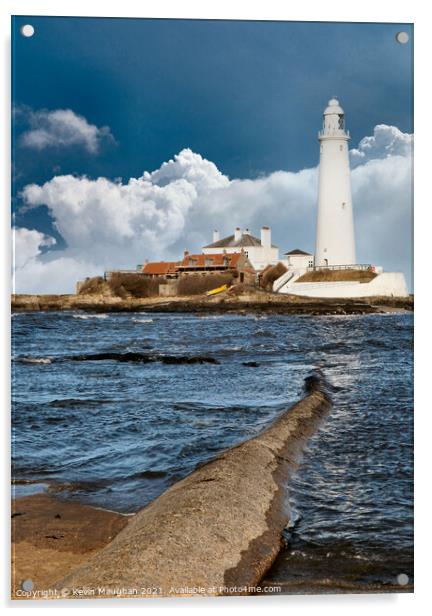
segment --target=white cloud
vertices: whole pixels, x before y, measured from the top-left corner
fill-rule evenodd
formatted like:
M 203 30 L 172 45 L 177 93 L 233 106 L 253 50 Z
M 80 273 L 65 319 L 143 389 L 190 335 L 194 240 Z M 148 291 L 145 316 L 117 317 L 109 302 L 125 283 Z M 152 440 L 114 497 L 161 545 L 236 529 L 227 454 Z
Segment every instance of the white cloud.
M 143 178 L 158 186 L 165 186 L 178 180 L 184 180 L 194 186 L 198 193 L 206 193 L 212 190 L 227 186 L 229 185 L 229 179 L 220 172 L 214 163 L 209 161 L 198 154 L 193 153 L 190 149 L 187 148 L 182 150 L 180 154 L 167 162 L 164 162 L 159 169 L 152 172 L 153 173 L 144 172 Z
M 20 108 L 17 112 L 23 116 L 29 125 L 29 129 L 21 134 L 19 141 L 24 147 L 40 150 L 51 147 L 58 147 L 81 146 L 90 153 L 94 154 L 98 152 L 102 139 L 113 139 L 109 127 L 98 127 L 90 123 L 83 117 L 69 109 L 45 110 L 34 111 L 28 108 Z
M 50 260 L 32 259 L 28 261 L 26 267 L 16 270 L 14 278 L 13 291 L 15 293 L 43 294 L 73 293 L 75 288 L 76 281 L 81 280 L 88 276 L 101 275 L 100 266 L 89 261 L 64 256 L 60 256 Z
M 412 288 L 413 233 L 412 210 L 412 156 L 398 156 L 372 160 L 355 168 L 352 173 L 353 200 L 355 211 L 357 250 L 358 257 L 365 263 L 373 262 L 382 265 L 389 271 L 404 271 L 409 287 Z
M 38 293 L 42 289 L 44 293 L 69 292 L 73 286 L 75 281 L 88 275 L 95 275 L 99 273 L 100 267 L 84 259 L 77 259 L 65 256 L 63 252 L 46 252 L 56 244 L 56 239 L 33 229 L 13 227 L 12 231 L 13 245 L 13 258 L 14 278 L 13 293 Z
M 263 224 L 272 226 L 273 240 L 282 252 L 297 247 L 313 251 L 314 243 L 317 187 L 317 168 L 297 172 L 277 171 L 268 176 L 252 180 L 230 179 L 221 173 L 214 164 L 186 148 L 157 170 L 125 183 L 111 181 L 105 178 L 93 180 L 84 177 L 58 176 L 40 186 L 34 184 L 24 187 L 23 197 L 28 207 L 47 205 L 57 230 L 66 242 L 66 249 L 38 253 L 16 273 L 17 289 L 21 292 L 29 291 L 50 292 L 72 292 L 76 278 L 103 272 L 111 268 L 133 268 L 147 258 L 179 258 L 184 248 L 200 251 L 202 245 L 211 241 L 211 230 L 218 227 L 222 234 L 231 234 L 235 226 L 248 227 L 257 234 Z M 383 148 L 371 145 L 369 158 L 352 171 L 353 198 L 355 210 L 358 260 L 362 262 L 381 264 L 387 269 L 402 269 L 408 274 L 411 258 L 411 150 L 403 147 L 407 136 L 395 133 L 391 152 L 382 157 Z
M 30 260 L 37 258 L 42 252 L 42 249 L 55 245 L 56 241 L 53 237 L 45 235 L 36 230 L 31 230 L 24 228 L 13 228 L 13 245 L 14 267 L 16 270 L 24 267 L 28 264 Z
M 353 168 L 359 164 L 363 164 L 370 160 L 381 159 L 395 156 L 412 157 L 413 135 L 401 132 L 397 127 L 381 124 L 374 127 L 374 135 L 364 137 L 360 142 L 358 148 L 355 148 L 350 151 L 351 165 Z

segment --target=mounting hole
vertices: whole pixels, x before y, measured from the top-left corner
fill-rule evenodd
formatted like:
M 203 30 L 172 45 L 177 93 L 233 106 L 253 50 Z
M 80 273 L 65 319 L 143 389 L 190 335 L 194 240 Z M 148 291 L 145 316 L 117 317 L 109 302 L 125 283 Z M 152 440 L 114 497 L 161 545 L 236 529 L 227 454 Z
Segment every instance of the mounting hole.
M 35 31 L 33 26 L 30 24 L 26 24 L 21 27 L 20 31 L 22 35 L 23 36 L 28 38 L 33 36 Z
M 32 580 L 30 579 L 28 579 L 23 581 L 21 586 L 24 591 L 29 592 L 34 588 L 34 585 Z
M 408 584 L 409 580 L 409 576 L 404 573 L 402 573 L 397 576 L 397 582 L 400 586 L 404 586 Z
M 408 43 L 409 39 L 409 36 L 407 32 L 403 31 L 396 33 L 396 41 L 401 44 L 405 44 Z

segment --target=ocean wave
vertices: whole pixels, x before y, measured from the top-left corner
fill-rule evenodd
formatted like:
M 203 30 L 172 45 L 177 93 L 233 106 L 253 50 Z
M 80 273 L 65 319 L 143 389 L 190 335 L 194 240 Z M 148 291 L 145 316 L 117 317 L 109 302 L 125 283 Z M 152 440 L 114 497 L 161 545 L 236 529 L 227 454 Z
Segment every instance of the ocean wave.
M 148 319 L 143 318 L 139 319 L 140 318 L 134 318 L 133 317 L 132 322 L 137 323 L 152 323 L 153 321 L 153 319 L 151 318 L 146 318 Z
M 72 314 L 73 318 L 85 320 L 96 318 L 97 319 L 105 319 L 109 316 L 108 315 L 103 313 L 104 314 Z
M 276 336 L 277 335 L 273 332 L 266 330 L 259 330 L 252 334 L 256 337 L 268 337 L 275 338 Z
M 225 355 L 229 355 L 243 351 L 245 347 L 243 346 L 234 346 L 230 347 L 227 347 L 219 349 L 217 349 L 217 354 L 220 355 L 224 356 Z
M 390 344 L 386 341 L 385 341 L 378 339 L 367 339 L 366 342 L 367 345 L 377 348 L 380 348 L 390 350 L 397 350 L 398 348 L 397 346 Z
M 47 425 L 58 424 L 63 424 L 68 421 L 69 421 L 70 417 L 70 415 L 68 416 L 61 417 L 53 416 L 48 416 L 44 418 L 44 423 L 49 424 Z
M 322 351 L 326 352 L 333 351 L 345 350 L 349 351 L 350 350 L 355 346 L 352 342 L 348 343 L 344 341 L 336 341 L 317 347 L 316 350 L 318 352 L 322 352 Z
M 146 470 L 142 471 L 139 471 L 128 476 L 127 479 L 141 479 L 139 478 L 148 479 L 157 479 L 166 477 L 169 474 L 165 471 L 161 470 Z
M 38 364 L 51 364 L 53 359 L 49 358 L 44 358 L 26 357 L 22 357 L 15 360 L 23 363 Z
M 84 481 L 61 481 L 55 478 L 49 485 L 47 491 L 54 494 L 64 492 L 76 493 L 77 492 L 91 492 L 97 489 L 109 488 L 113 481 L 112 479 L 99 478 L 94 480 Z
M 113 401 L 110 399 L 103 399 L 105 398 L 95 399 L 66 398 L 64 399 L 54 399 L 46 404 L 50 407 L 68 408 L 81 407 L 81 406 L 88 407 L 97 407 L 101 404 L 109 403 Z

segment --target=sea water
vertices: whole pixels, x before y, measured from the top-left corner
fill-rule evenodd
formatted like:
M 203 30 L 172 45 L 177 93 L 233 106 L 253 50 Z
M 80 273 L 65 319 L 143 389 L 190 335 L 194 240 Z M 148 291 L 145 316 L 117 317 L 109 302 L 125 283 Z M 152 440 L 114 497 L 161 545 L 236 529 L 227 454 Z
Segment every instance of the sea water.
M 309 442 L 302 463 L 288 488 L 293 520 L 285 532 L 286 546 L 265 579 L 269 584 L 280 583 L 287 593 L 314 590 L 385 589 L 400 580 L 413 582 L 413 317 L 409 314 L 346 316 L 295 316 L 143 314 L 88 314 L 76 312 L 14 314 L 13 325 L 13 409 L 12 472 L 15 497 L 44 489 L 64 498 L 123 512 L 134 512 L 158 496 L 162 491 L 225 448 L 257 435 L 303 394 L 304 378 L 318 370 L 332 387 L 333 408 L 326 421 Z

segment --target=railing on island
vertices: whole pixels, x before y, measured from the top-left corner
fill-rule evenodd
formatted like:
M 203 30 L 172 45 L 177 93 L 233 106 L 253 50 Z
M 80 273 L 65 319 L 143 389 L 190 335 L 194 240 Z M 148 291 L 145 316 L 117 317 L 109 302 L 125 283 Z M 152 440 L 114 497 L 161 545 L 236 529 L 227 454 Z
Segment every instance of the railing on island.
M 336 270 L 359 270 L 372 271 L 376 268 L 371 264 L 354 264 L 350 265 L 336 265 L 316 266 L 312 266 L 307 268 L 308 271 L 313 271 Z

